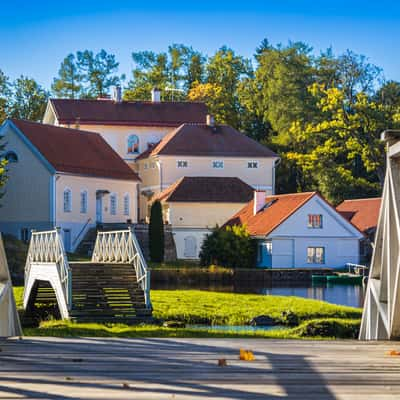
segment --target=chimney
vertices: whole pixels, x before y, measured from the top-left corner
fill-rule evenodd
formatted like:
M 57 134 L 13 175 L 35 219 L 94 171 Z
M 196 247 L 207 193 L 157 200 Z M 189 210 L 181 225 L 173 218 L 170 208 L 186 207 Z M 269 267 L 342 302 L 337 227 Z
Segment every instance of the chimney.
M 215 120 L 213 115 L 209 114 L 207 114 L 206 118 L 206 122 L 207 126 L 212 127 L 216 126 L 215 125 Z
M 161 90 L 155 87 L 151 90 L 151 98 L 152 102 L 160 102 L 161 100 Z
M 254 194 L 253 215 L 255 215 L 264 207 L 265 203 L 266 196 L 266 192 L 264 191 L 255 190 L 254 193 Z
M 121 86 L 118 85 L 113 87 L 113 93 L 112 100 L 116 103 L 121 103 L 122 101 L 122 93 Z

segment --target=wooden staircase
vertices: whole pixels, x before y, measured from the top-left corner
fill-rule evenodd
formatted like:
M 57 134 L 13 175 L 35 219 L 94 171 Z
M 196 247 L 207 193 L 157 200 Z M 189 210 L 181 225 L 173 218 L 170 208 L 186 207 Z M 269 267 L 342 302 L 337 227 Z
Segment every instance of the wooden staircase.
M 152 314 L 151 309 L 146 309 L 144 292 L 137 282 L 136 272 L 131 264 L 74 263 L 69 263 L 72 274 L 72 308 L 70 312 L 70 318 L 79 322 L 112 322 L 131 323 L 144 322 L 148 321 Z
M 33 232 L 28 253 L 25 272 L 24 308 L 27 316 L 42 318 L 51 315 L 64 319 L 69 319 L 80 322 L 105 322 L 134 324 L 140 322 L 152 322 L 152 308 L 150 298 L 150 273 L 133 229 L 117 231 L 98 232 L 91 262 L 78 263 L 68 262 L 59 230 Z

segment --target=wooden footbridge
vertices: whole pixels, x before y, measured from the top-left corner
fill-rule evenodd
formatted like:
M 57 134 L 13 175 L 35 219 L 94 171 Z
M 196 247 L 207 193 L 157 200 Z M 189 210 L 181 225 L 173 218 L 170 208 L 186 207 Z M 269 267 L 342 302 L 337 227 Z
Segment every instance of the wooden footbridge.
M 70 319 L 82 322 L 114 322 L 135 323 L 150 320 L 152 313 L 152 308 L 150 298 L 150 280 L 149 271 L 139 245 L 132 229 L 118 231 L 98 232 L 91 262 L 69 262 L 63 244 L 60 231 L 56 229 L 51 231 L 37 232 L 32 233 L 25 269 L 24 307 L 28 316 L 36 311 L 56 305 L 55 309 L 62 319 Z

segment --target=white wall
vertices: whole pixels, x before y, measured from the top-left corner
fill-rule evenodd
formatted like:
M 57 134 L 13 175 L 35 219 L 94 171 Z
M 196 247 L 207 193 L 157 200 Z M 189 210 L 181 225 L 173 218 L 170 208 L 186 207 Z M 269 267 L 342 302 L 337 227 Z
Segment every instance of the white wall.
M 172 230 L 177 252 L 177 259 L 190 259 L 197 260 L 199 257 L 199 253 L 201 249 L 202 244 L 207 234 L 211 233 L 211 230 L 206 229 L 184 228 L 174 228 L 173 226 Z M 185 239 L 191 237 L 195 240 L 196 246 L 196 250 L 194 256 L 189 256 L 185 252 Z
M 361 233 L 350 224 L 333 209 L 322 200 L 315 195 L 313 198 L 291 216 L 272 232 L 268 235 L 267 239 L 272 239 L 272 268 L 289 268 L 293 267 L 300 268 L 314 267 L 337 268 L 342 267 L 347 263 L 359 263 L 359 240 L 363 237 Z M 307 263 L 307 247 L 323 247 L 325 250 L 325 260 L 324 264 L 311 264 Z M 322 228 L 308 228 L 308 214 L 322 214 Z
M 99 190 L 106 190 L 110 192 L 103 197 L 102 206 L 102 223 L 117 223 L 126 222 L 127 219 L 131 219 L 133 223 L 137 222 L 137 182 L 111 179 L 59 174 L 56 179 L 56 225 L 71 231 L 72 251 L 77 246 L 84 235 L 84 232 L 80 235 L 77 242 L 75 243 L 77 237 L 85 226 L 89 228 L 96 225 L 96 192 Z M 71 212 L 64 212 L 64 204 L 63 202 L 64 190 L 68 188 L 72 193 L 72 207 Z M 80 193 L 85 190 L 88 192 L 88 202 L 87 213 L 80 213 Z M 115 216 L 110 213 L 110 194 L 115 193 L 117 197 L 117 208 Z M 129 215 L 124 215 L 124 204 L 123 199 L 125 194 L 129 194 L 130 200 L 130 206 Z
M 18 158 L 18 163 L 9 163 L 7 167 L 8 173 L 8 180 L 4 188 L 4 195 L 0 200 L 0 230 L 4 233 L 8 233 L 20 238 L 21 229 L 49 229 L 51 226 L 51 214 L 50 197 L 52 180 L 52 176 L 50 172 L 21 138 L 17 134 L 8 124 L 2 130 L 3 137 L 2 141 L 5 145 L 5 152 L 11 151 L 15 152 Z

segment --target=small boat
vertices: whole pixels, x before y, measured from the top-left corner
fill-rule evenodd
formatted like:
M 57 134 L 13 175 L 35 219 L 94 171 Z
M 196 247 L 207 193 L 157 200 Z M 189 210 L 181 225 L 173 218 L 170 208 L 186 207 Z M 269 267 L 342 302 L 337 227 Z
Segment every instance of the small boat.
M 328 283 L 341 284 L 362 284 L 363 280 L 363 276 L 352 274 L 338 274 L 336 275 L 328 275 L 326 278 Z
M 312 282 L 315 283 L 326 283 L 327 279 L 327 276 L 325 275 L 312 275 Z

